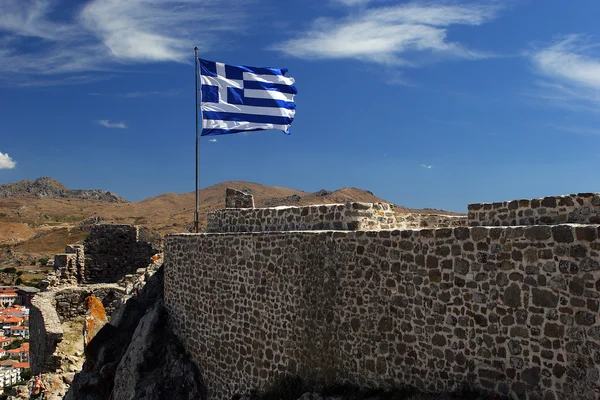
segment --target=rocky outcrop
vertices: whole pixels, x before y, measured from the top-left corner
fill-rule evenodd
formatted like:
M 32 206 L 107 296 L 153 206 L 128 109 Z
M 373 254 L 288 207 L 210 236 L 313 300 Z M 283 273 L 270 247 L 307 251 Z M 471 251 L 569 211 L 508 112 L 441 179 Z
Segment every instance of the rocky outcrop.
M 203 386 L 199 379 L 198 371 L 185 355 L 183 348 L 174 335 L 168 327 L 166 310 L 161 300 L 158 300 L 140 321 L 132 338 L 131 342 L 116 371 L 111 399 L 118 400 L 144 399 L 148 400 L 171 399 L 191 400 L 202 399 L 206 397 L 202 391 Z M 155 366 L 149 370 L 148 366 Z
M 115 203 L 123 203 L 127 201 L 114 193 L 107 191 L 95 189 L 87 190 L 72 190 L 67 187 L 56 179 L 48 177 L 42 177 L 35 180 L 25 180 L 13 183 L 5 184 L 0 185 L 0 197 L 23 197 L 44 198 L 73 199 L 92 200 Z
M 86 298 L 87 308 L 83 330 L 83 339 L 86 347 L 93 338 L 108 321 L 103 304 L 99 299 L 92 295 Z
M 184 352 L 183 347 L 171 331 L 167 323 L 166 313 L 162 304 L 163 290 L 163 271 L 162 267 L 146 281 L 145 285 L 116 312 L 110 322 L 103 327 L 90 342 L 85 350 L 86 359 L 82 371 L 75 376 L 71 387 L 64 399 L 70 400 L 133 399 L 203 399 L 203 386 L 197 369 Z

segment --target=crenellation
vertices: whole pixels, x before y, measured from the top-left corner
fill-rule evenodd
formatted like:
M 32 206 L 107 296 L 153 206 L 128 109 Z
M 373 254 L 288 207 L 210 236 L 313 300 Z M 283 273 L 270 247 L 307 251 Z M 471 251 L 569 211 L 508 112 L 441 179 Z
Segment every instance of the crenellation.
M 474 226 L 484 225 L 489 226 L 545 225 L 551 225 L 569 223 L 600 224 L 600 193 L 580 193 L 561 196 L 550 196 L 542 198 L 527 200 L 526 199 L 492 203 L 477 203 L 468 205 L 468 215 L 469 225 Z

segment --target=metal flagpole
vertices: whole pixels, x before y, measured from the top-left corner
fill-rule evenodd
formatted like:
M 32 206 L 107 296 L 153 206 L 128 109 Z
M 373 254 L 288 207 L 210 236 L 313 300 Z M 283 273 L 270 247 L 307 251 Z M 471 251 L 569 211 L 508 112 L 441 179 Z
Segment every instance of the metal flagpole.
M 198 197 L 199 183 L 199 100 L 198 95 L 199 97 L 198 83 L 199 69 L 198 48 L 196 47 L 194 48 L 195 54 L 195 88 L 196 110 L 196 169 L 195 204 L 195 214 L 194 227 L 195 233 L 199 233 L 199 201 Z

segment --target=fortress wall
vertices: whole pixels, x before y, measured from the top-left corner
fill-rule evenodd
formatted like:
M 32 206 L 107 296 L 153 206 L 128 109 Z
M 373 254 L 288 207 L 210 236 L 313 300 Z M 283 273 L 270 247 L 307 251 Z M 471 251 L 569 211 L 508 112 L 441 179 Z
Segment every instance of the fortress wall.
M 84 241 L 85 260 L 84 279 L 85 283 L 113 283 L 118 281 L 128 274 L 134 274 L 138 268 L 144 268 L 152 262 L 151 257 L 158 252 L 150 243 L 138 241 L 139 233 L 138 228 L 130 225 L 108 224 L 93 225 L 90 235 Z
M 354 230 L 358 229 L 367 230 L 392 229 L 396 227 L 396 220 L 391 205 L 383 203 L 366 203 L 352 202 L 354 203 L 320 205 L 297 207 L 247 208 L 224 209 L 208 212 L 208 220 L 207 231 L 212 233 L 239 232 L 282 231 L 307 230 Z
M 528 200 L 516 200 L 503 202 L 470 204 L 468 208 L 469 226 L 505 226 L 528 225 L 549 225 L 567 223 L 600 224 L 600 193 L 580 193 L 561 196 L 552 196 Z
M 411 385 L 429 391 L 451 391 L 464 384 L 508 394 L 514 398 L 554 400 L 572 399 L 575 392 L 582 400 L 600 397 L 600 248 L 600 225 L 558 225 L 519 227 L 466 227 L 397 231 L 322 231 L 222 234 L 182 234 L 167 237 L 165 251 L 165 301 L 174 330 L 201 371 L 212 399 L 225 399 L 236 393 L 264 386 L 282 373 L 295 373 L 307 379 L 380 387 Z

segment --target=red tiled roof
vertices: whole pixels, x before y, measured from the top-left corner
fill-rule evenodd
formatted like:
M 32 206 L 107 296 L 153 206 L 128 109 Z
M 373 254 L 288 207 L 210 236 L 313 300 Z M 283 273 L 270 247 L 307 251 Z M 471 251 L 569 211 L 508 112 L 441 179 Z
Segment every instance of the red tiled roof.
M 23 321 L 23 318 L 15 317 L 9 317 L 3 322 L 10 323 L 19 323 Z
M 28 369 L 30 368 L 30 363 L 28 362 L 19 362 L 21 363 L 14 364 L 13 367 L 15 369 L 21 368 Z
M 20 326 L 11 326 L 10 329 L 11 331 L 16 330 L 22 330 L 27 329 L 27 327 L 19 325 Z

